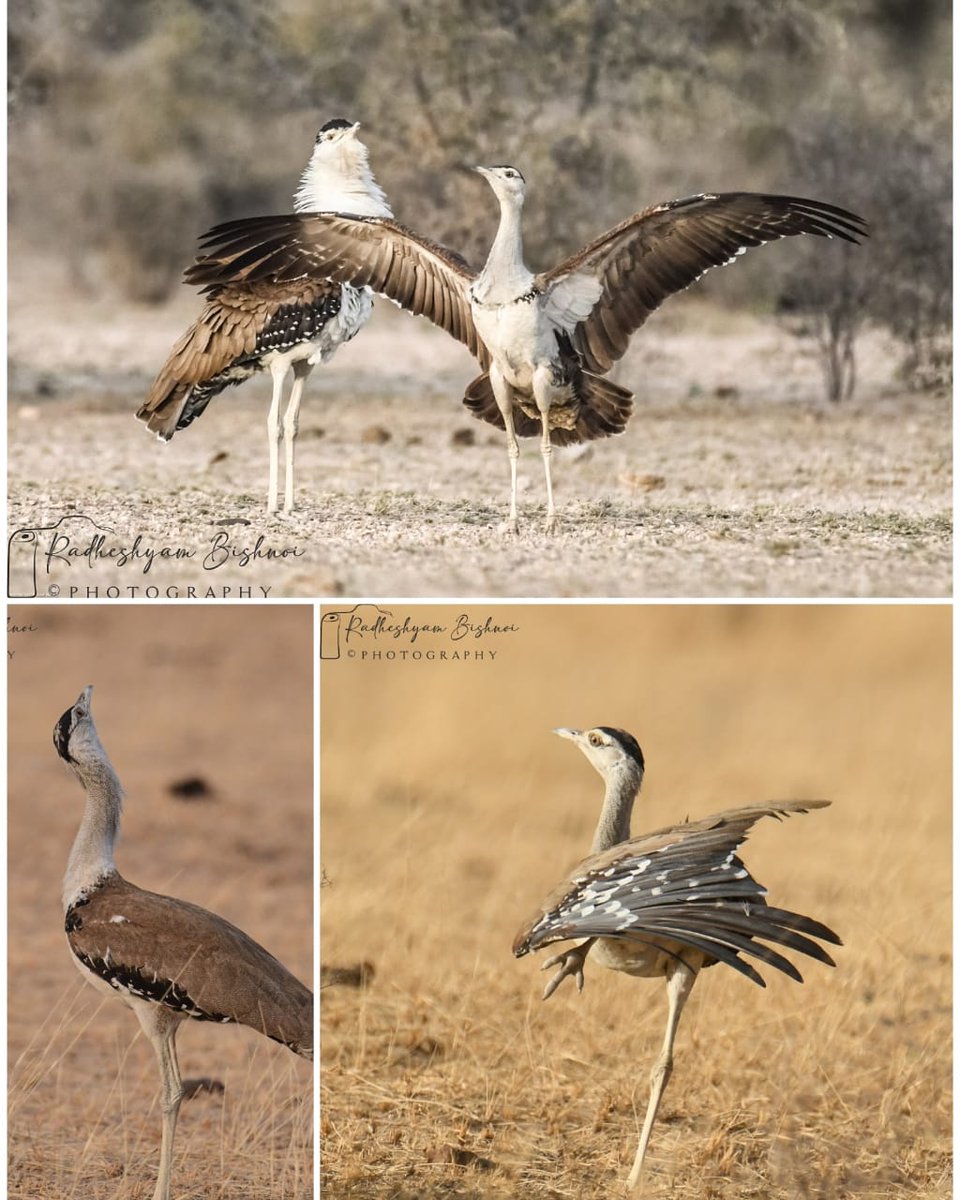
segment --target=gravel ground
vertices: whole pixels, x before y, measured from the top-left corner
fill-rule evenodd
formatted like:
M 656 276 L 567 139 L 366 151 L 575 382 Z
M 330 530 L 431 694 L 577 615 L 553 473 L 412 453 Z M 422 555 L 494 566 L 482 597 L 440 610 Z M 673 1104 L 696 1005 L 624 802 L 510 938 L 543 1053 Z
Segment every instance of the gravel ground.
M 298 445 L 298 511 L 288 517 L 265 514 L 267 380 L 219 396 L 201 420 L 165 446 L 149 438 L 131 416 L 163 354 L 193 310 L 182 301 L 161 316 L 141 311 L 111 325 L 94 309 L 68 313 L 69 338 L 52 358 L 41 358 L 13 322 L 9 449 L 10 529 L 58 527 L 41 534 L 36 574 L 38 595 L 148 595 L 273 596 L 948 596 L 951 588 L 951 456 L 949 396 L 905 393 L 896 383 L 890 349 L 879 336 L 863 339 L 858 398 L 830 409 L 823 403 L 813 346 L 772 323 L 722 314 L 691 302 L 679 303 L 638 339 L 616 376 L 637 392 L 636 411 L 624 437 L 555 453 L 554 475 L 561 522 L 556 536 L 544 536 L 542 473 L 535 441 L 521 444 L 521 534 L 514 538 L 500 532 L 508 498 L 508 469 L 502 434 L 471 419 L 458 402 L 475 366 L 461 348 L 429 327 L 380 306 L 374 324 L 309 381 Z M 10 589 L 29 596 L 33 581 L 34 543 L 13 546 Z M 100 533 L 100 559 L 90 558 L 91 539 Z M 128 561 L 102 555 L 126 549 L 136 552 Z

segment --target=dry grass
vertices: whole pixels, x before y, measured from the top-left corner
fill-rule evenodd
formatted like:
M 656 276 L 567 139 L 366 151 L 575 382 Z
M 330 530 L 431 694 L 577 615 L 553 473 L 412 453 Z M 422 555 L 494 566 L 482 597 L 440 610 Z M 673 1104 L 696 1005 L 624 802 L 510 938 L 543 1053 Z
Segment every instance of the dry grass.
M 341 658 L 323 669 L 322 855 L 328 880 L 321 909 L 323 959 L 328 968 L 369 960 L 377 973 L 366 990 L 330 986 L 322 1000 L 321 1147 L 324 1197 L 606 1197 L 618 1194 L 632 1155 L 666 1011 L 663 986 L 589 968 L 582 997 L 568 984 L 544 1005 L 536 959 L 511 960 L 509 943 L 520 922 L 589 842 L 600 798 L 600 781 L 570 746 L 549 737 L 550 726 L 608 723 L 636 731 L 647 754 L 649 772 L 635 830 L 763 799 L 825 795 L 832 808 L 754 830 L 747 861 L 778 903 L 826 920 L 844 938 L 836 971 L 805 961 L 803 987 L 768 971 L 765 991 L 718 966 L 699 981 L 681 1027 L 675 1069 L 648 1157 L 649 1193 L 686 1199 L 950 1196 L 950 962 L 950 613 L 946 607 L 823 608 L 469 607 L 471 615 L 515 622 L 521 630 L 473 644 L 499 653 L 492 663 Z M 393 616 L 450 620 L 451 611 L 393 606 Z M 420 650 L 446 645 L 441 635 L 420 635 Z
M 82 792 L 54 754 L 49 731 L 86 682 L 92 682 L 98 728 L 128 793 L 117 865 L 134 883 L 201 903 L 245 928 L 306 981 L 312 980 L 312 625 L 310 608 L 13 607 L 10 619 L 37 631 L 7 638 L 14 655 L 9 665 L 9 1196 L 33 1200 L 144 1200 L 152 1194 L 159 1154 L 159 1089 L 156 1062 L 131 1013 L 82 982 L 63 939 L 58 886 L 82 807 Z M 312 1194 L 313 1119 L 310 1065 L 250 1031 L 188 1022 L 177 1039 L 184 1078 L 211 1076 L 225 1083 L 223 1095 L 199 1094 L 182 1107 L 176 1147 L 174 1193 L 185 1200 L 302 1200 Z M 169 783 L 198 774 L 214 788 L 212 798 L 187 803 L 170 797 Z

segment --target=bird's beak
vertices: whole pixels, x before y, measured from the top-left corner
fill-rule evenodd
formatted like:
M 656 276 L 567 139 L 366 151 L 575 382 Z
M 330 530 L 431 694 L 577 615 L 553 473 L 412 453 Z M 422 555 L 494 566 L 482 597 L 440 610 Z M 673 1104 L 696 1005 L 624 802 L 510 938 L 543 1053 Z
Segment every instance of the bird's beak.
M 556 728 L 552 731 L 557 735 L 565 739 L 575 741 L 579 739 L 582 731 L 565 728 Z
M 486 178 L 488 178 L 490 174 L 490 169 L 486 167 L 482 166 L 475 166 L 471 169 L 475 172 L 480 174 Z
M 93 685 L 87 685 L 78 698 L 77 704 L 83 703 L 89 712 L 92 698 Z
M 358 121 L 344 131 L 344 137 L 353 137 L 355 138 L 362 122 Z

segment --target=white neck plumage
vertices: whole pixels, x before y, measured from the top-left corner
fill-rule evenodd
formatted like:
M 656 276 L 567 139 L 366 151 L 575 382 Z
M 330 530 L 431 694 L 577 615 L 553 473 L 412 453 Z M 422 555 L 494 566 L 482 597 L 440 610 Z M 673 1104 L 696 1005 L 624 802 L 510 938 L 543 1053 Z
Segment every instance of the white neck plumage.
M 615 771 L 606 776 L 604 801 L 594 838 L 591 852 L 596 853 L 607 850 L 629 839 L 632 810 L 642 783 L 643 770 L 631 760 L 625 762 Z
M 474 297 L 482 304 L 496 305 L 509 303 L 529 290 L 534 277 L 524 263 L 521 226 L 522 200 L 512 197 L 503 198 L 498 195 L 500 206 L 500 220 L 497 233 L 482 271 L 472 289 Z
M 352 215 L 390 218 L 393 214 L 384 192 L 377 183 L 368 164 L 366 153 L 360 153 L 361 144 L 354 142 L 352 147 L 346 147 L 335 163 L 315 152 L 303 174 L 293 202 L 297 212 L 335 212 Z
M 118 835 L 123 796 L 123 790 L 112 766 L 104 753 L 102 760 L 71 764 L 86 791 L 86 804 L 80 827 L 73 844 L 63 882 L 62 900 L 65 912 L 81 897 L 88 892 L 106 875 L 116 870 L 114 859 L 114 848 Z

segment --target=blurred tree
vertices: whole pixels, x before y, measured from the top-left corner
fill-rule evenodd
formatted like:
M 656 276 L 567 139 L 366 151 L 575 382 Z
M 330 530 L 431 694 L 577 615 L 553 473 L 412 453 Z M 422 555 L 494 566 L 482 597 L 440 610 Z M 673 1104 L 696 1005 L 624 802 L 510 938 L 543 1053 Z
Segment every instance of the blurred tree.
M 868 319 L 886 328 L 904 344 L 903 375 L 913 387 L 940 386 L 948 379 L 952 281 L 951 174 L 943 148 L 948 141 L 949 122 L 930 118 L 904 127 L 878 115 L 859 110 L 852 116 L 822 113 L 791 130 L 791 150 L 797 176 L 809 181 L 819 194 L 839 197 L 870 220 L 872 237 L 861 249 L 844 246 L 831 255 L 816 254 L 814 247 L 804 246 L 790 270 L 782 274 L 780 311 L 805 313 L 813 321 L 821 352 L 828 398 L 835 402 L 852 396 L 856 380 L 855 345 L 857 334 Z
M 464 167 L 513 161 L 529 178 L 527 245 L 531 267 L 543 268 L 645 204 L 708 189 L 790 190 L 864 211 L 876 230 L 866 247 L 848 254 L 791 246 L 727 272 L 711 272 L 698 287 L 726 302 L 771 311 L 779 299 L 816 324 L 833 399 L 851 392 L 856 332 L 866 320 L 878 320 L 905 342 L 915 379 L 935 374 L 948 308 L 950 60 L 949 0 L 513 0 L 277 0 L 270 7 L 245 0 L 21 0 L 9 10 L 9 208 L 12 254 L 59 256 L 79 283 L 113 286 L 141 300 L 160 300 L 172 289 L 199 231 L 215 219 L 287 207 L 318 125 L 334 115 L 363 120 L 378 175 L 400 217 L 481 261 L 496 225 L 496 207 L 484 183 Z

